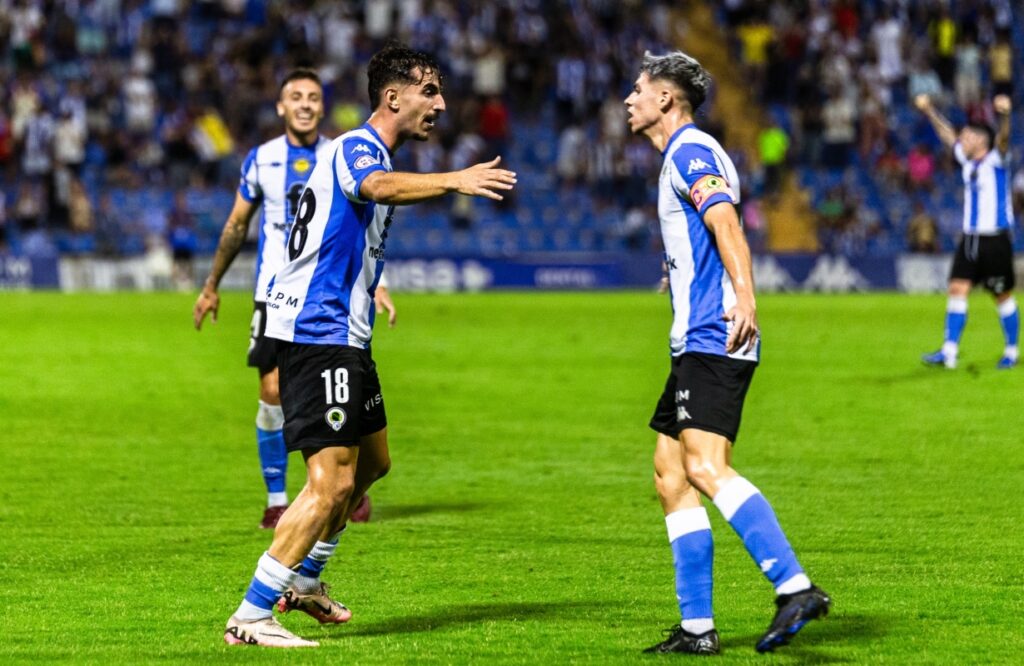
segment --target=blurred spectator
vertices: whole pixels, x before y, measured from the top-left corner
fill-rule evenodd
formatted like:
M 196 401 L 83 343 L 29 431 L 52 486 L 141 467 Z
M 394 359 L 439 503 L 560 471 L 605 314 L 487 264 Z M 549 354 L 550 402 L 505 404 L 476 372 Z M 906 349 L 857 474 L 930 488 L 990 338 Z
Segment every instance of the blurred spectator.
M 150 131 L 155 127 L 157 108 L 156 87 L 146 74 L 150 67 L 150 59 L 147 53 L 138 51 L 132 61 L 131 73 L 124 82 L 123 91 L 125 118 L 126 127 L 130 132 L 139 133 L 145 133 Z
M 833 253 L 837 250 L 839 237 L 848 224 L 850 217 L 850 213 L 844 190 L 840 187 L 832 187 L 821 200 L 816 209 L 818 226 L 819 244 L 823 252 Z
M 740 26 L 737 30 L 737 36 L 740 41 L 742 50 L 741 55 L 745 70 L 745 75 L 754 93 L 760 97 L 763 88 L 768 59 L 769 47 L 775 38 L 775 31 L 773 27 L 760 12 L 755 12 L 747 23 Z
M 930 69 L 922 56 L 912 62 L 908 79 L 908 95 L 911 100 L 920 95 L 926 95 L 933 99 L 937 106 L 941 106 L 945 97 L 942 83 L 934 69 Z
M 928 147 L 922 144 L 917 144 L 910 152 L 907 157 L 906 173 L 908 185 L 913 191 L 930 192 L 934 184 L 935 167 L 936 167 L 934 154 Z
M 904 31 L 903 24 L 892 12 L 889 6 L 885 6 L 880 17 L 871 28 L 871 39 L 878 60 L 879 72 L 884 82 L 890 84 L 899 80 L 904 76 L 903 51 Z
M 55 125 L 53 138 L 54 156 L 58 168 L 66 169 L 72 174 L 77 176 L 85 159 L 85 152 L 86 136 L 84 123 L 75 118 L 72 109 L 65 107 Z
M 936 253 L 940 251 L 938 226 L 934 217 L 927 213 L 921 201 L 915 201 L 912 215 L 908 223 L 906 234 L 907 247 L 911 252 L 920 253 Z
M 784 179 L 786 162 L 789 146 L 789 137 L 773 118 L 770 122 L 758 135 L 759 158 L 764 171 L 764 179 L 763 192 L 765 196 L 773 196 L 779 193 Z
M 175 193 L 174 203 L 168 217 L 168 238 L 173 258 L 173 281 L 177 289 L 185 291 L 190 290 L 194 287 L 193 268 L 193 261 L 198 244 L 195 221 L 188 207 L 184 192 Z
M 587 139 L 584 129 L 578 124 L 571 124 L 561 131 L 558 141 L 556 171 L 560 184 L 564 187 L 573 187 L 579 184 L 586 173 L 587 163 Z
M 657 211 L 652 209 L 653 205 L 649 204 L 645 206 L 636 206 L 627 210 L 618 229 L 618 235 L 622 244 L 627 250 L 635 252 L 646 250 L 651 242 L 651 230 L 657 220 Z
M 1016 172 L 1012 182 L 1012 187 L 1013 207 L 1015 212 L 1019 215 L 1024 211 L 1024 166 L 1021 166 Z
M 486 145 L 485 153 L 489 156 L 507 156 L 507 143 L 509 135 L 509 115 L 508 110 L 501 98 L 497 95 L 493 95 L 486 98 L 480 108 L 479 119 L 479 133 Z
M 957 104 L 961 107 L 966 107 L 976 103 L 981 99 L 981 82 L 982 78 L 981 63 L 981 52 L 976 42 L 976 36 L 973 31 L 965 30 L 961 35 L 961 39 L 957 46 L 956 55 L 955 93 Z
M 859 153 L 862 159 L 879 153 L 884 144 L 888 129 L 885 108 L 874 87 L 862 81 L 860 97 L 860 114 Z
M 0 189 L 0 254 L 6 253 L 9 249 L 10 243 L 10 233 L 8 227 L 6 199 L 6 195 L 2 189 Z
M 988 56 L 990 75 L 992 86 L 992 96 L 999 95 L 1007 95 L 1012 97 L 1013 91 L 1013 65 L 1014 53 L 1009 30 L 1001 30 L 997 35 L 996 43 L 990 48 Z
M 503 95 L 505 91 L 505 79 L 506 61 L 503 49 L 494 42 L 487 42 L 475 59 L 473 74 L 473 90 L 477 95 L 495 97 Z
M 93 231 L 93 217 L 92 204 L 82 183 L 78 178 L 72 178 L 70 182 L 69 205 L 69 226 L 74 233 L 85 234 Z
M 848 97 L 835 93 L 826 102 L 822 110 L 823 131 L 822 136 L 823 147 L 822 154 L 822 162 L 825 167 L 835 169 L 844 168 L 850 164 L 850 152 L 856 137 L 855 123 L 856 117 L 855 107 Z
M 955 53 L 957 41 L 957 24 L 950 14 L 949 7 L 945 4 L 941 4 L 938 15 L 931 20 L 928 26 L 928 32 L 931 42 L 933 60 L 932 65 L 940 80 L 947 89 L 952 87 L 955 68 Z
M 882 184 L 890 190 L 902 189 L 904 187 L 906 172 L 901 157 L 891 145 L 887 144 L 878 158 L 874 165 L 875 172 L 879 175 Z

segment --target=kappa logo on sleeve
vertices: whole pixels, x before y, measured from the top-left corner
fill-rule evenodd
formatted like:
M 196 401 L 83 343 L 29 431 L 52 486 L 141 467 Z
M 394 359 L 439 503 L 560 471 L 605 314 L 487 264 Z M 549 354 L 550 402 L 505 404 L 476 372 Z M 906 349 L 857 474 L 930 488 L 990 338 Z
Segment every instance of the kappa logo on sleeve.
M 705 162 L 699 158 L 691 159 L 688 166 L 687 175 L 689 175 L 697 171 L 709 169 L 711 168 L 710 165 Z
M 351 152 L 354 153 L 362 152 L 368 154 L 372 153 L 368 145 L 360 143 L 353 147 Z

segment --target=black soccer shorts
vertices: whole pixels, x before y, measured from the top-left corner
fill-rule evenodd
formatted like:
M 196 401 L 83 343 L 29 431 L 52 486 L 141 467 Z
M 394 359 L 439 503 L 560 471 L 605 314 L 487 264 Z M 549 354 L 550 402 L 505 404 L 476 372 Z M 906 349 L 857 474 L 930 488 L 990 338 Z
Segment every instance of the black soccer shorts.
M 950 279 L 959 279 L 968 280 L 976 285 L 981 285 L 996 296 L 1010 291 L 1015 287 L 1012 240 L 1008 231 L 995 235 L 982 235 L 966 234 L 962 236 L 957 248 L 951 270 Z
M 318 449 L 330 446 L 357 446 L 360 438 L 383 429 L 387 424 L 379 377 L 369 351 L 348 346 L 303 344 L 278 341 L 278 354 L 280 395 L 285 419 L 284 434 L 287 450 Z
M 649 425 L 654 431 L 676 438 L 686 428 L 694 428 L 720 434 L 735 443 L 739 428 L 745 397 L 750 385 L 757 363 L 708 353 L 686 353 L 673 357 L 670 373 Z
M 265 337 L 266 319 L 266 303 L 254 301 L 253 317 L 251 322 L 250 337 L 247 360 L 248 366 L 257 368 L 262 376 L 277 368 L 277 339 Z

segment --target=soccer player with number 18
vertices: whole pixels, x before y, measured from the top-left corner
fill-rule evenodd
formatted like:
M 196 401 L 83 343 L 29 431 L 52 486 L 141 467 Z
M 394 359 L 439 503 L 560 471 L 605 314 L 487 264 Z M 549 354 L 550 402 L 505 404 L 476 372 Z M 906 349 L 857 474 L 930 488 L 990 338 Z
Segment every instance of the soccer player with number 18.
M 368 89 L 372 114 L 365 124 L 335 139 L 319 160 L 301 196 L 288 245 L 288 261 L 274 277 L 267 290 L 267 335 L 277 339 L 285 440 L 288 450 L 302 452 L 307 469 L 307 483 L 280 519 L 271 546 L 261 558 L 241 605 L 228 621 L 223 638 L 230 644 L 297 647 L 318 645 L 289 633 L 272 615 L 273 608 L 304 611 L 317 618 L 317 608 L 336 606 L 317 579 L 326 561 L 337 547 L 337 536 L 360 498 L 390 467 L 384 399 L 370 348 L 374 309 L 373 295 L 384 266 L 385 247 L 396 207 L 455 193 L 498 199 L 517 182 L 514 173 L 497 167 L 500 158 L 456 172 L 425 174 L 393 172 L 391 156 L 406 140 L 427 140 L 445 107 L 439 66 L 431 56 L 393 44 L 373 56 L 368 65 Z

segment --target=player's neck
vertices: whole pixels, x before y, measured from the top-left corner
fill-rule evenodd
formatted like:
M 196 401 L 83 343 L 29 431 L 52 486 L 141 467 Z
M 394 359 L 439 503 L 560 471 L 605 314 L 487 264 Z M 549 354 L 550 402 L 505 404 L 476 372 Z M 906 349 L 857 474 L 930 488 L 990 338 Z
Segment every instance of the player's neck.
M 392 155 L 404 142 L 395 123 L 389 120 L 394 116 L 384 116 L 374 111 L 366 122 L 369 124 L 378 135 L 385 146 Z
M 298 147 L 308 147 L 313 145 L 318 141 L 319 137 L 318 129 L 307 133 L 297 133 L 288 128 L 286 128 L 285 136 L 287 141 L 292 145 Z
M 665 151 L 671 138 L 678 130 L 686 125 L 693 123 L 693 118 L 689 113 L 673 110 L 661 117 L 660 120 L 647 129 L 645 133 L 659 153 Z

